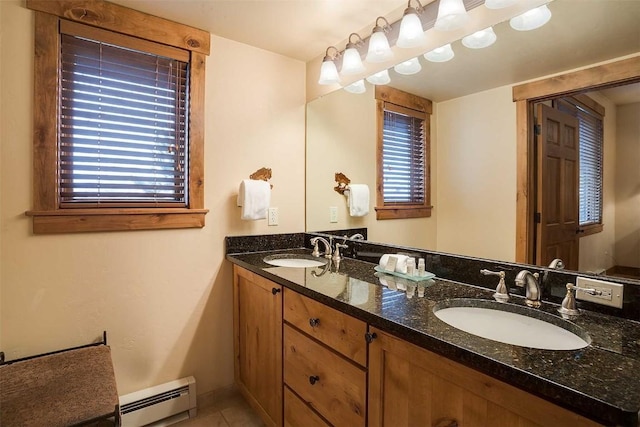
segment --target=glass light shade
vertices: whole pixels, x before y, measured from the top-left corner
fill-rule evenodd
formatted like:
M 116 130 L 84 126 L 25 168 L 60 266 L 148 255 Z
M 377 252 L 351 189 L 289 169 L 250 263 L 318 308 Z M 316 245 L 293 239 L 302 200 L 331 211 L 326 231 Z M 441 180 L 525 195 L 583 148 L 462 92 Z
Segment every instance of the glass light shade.
M 515 17 L 510 19 L 510 26 L 514 29 L 520 31 L 527 31 L 539 28 L 548 22 L 552 15 L 546 4 L 542 6 L 535 8 Z
M 440 0 L 437 18 L 434 27 L 438 30 L 448 31 L 457 29 L 463 26 L 467 22 L 469 18 L 464 5 L 463 0 Z
M 356 47 L 350 47 L 345 50 L 343 55 L 343 59 L 341 73 L 343 75 L 352 75 L 359 74 L 365 71 L 365 68 L 361 60 L 360 55 Z
M 474 49 L 478 49 L 485 48 L 492 45 L 496 41 L 497 37 L 494 32 L 492 26 L 487 28 L 476 32 L 463 38 L 462 43 L 465 47 Z
M 417 57 L 412 59 L 402 62 L 393 67 L 397 73 L 405 75 L 410 75 L 418 73 L 422 68 L 420 63 Z
M 370 83 L 376 85 L 385 85 L 391 82 L 388 70 L 384 70 L 367 77 L 366 76 L 366 80 Z
M 401 48 L 411 48 L 420 46 L 426 43 L 426 37 L 420 20 L 414 8 L 407 8 L 401 22 L 398 38 L 395 45 Z
M 485 6 L 490 9 L 499 9 L 511 6 L 517 2 L 517 0 L 485 0 Z
M 325 59 L 321 65 L 320 76 L 317 84 L 326 85 L 337 84 L 341 81 L 338 73 L 337 68 L 333 60 L 329 59 Z
M 452 48 L 450 43 L 446 45 L 442 46 L 424 54 L 424 58 L 432 62 L 445 62 L 450 60 L 454 58 L 455 54 Z
M 366 91 L 364 80 L 359 80 L 349 85 L 344 87 L 344 90 L 351 93 L 358 94 L 365 93 Z
M 366 56 L 365 61 L 372 63 L 376 63 L 385 62 L 393 58 L 393 53 L 390 48 L 389 43 L 384 31 L 374 31 L 369 39 L 369 43 L 368 52 Z

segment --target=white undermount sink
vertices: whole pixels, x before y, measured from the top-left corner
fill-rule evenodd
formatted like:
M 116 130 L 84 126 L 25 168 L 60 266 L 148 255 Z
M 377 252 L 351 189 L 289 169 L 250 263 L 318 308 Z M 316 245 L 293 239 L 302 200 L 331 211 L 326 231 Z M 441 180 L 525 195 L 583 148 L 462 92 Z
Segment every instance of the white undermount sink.
M 477 336 L 517 346 L 550 350 L 573 350 L 586 347 L 591 343 L 591 339 L 586 332 L 576 325 L 545 312 L 521 306 L 485 300 L 463 299 L 443 301 L 434 307 L 434 313 L 438 318 L 451 326 Z
M 277 254 L 267 256 L 262 260 L 266 263 L 275 266 L 285 267 L 300 268 L 318 267 L 323 266 L 327 263 L 327 259 L 323 258 L 318 258 L 302 254 Z

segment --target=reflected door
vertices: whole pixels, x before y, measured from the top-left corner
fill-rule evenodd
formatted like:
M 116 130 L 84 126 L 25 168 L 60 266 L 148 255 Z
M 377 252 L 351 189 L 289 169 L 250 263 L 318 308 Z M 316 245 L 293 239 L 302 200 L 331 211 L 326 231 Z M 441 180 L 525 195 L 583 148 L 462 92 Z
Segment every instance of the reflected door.
M 577 235 L 579 224 L 579 147 L 578 120 L 572 116 L 539 103 L 537 107 L 537 191 L 536 260 L 538 265 L 547 265 L 555 258 L 562 259 L 567 269 L 578 270 L 578 259 L 579 241 Z

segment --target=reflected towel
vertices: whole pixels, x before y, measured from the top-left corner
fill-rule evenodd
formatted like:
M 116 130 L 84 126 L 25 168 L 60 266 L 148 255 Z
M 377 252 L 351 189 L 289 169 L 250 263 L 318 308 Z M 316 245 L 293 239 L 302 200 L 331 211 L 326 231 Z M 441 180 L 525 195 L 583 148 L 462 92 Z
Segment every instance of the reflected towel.
M 379 265 L 384 269 L 386 269 L 387 264 L 389 260 L 389 257 L 393 256 L 393 257 L 397 258 L 396 266 L 394 271 L 399 273 L 406 274 L 407 272 L 407 262 L 409 257 L 405 255 L 393 254 L 383 254 L 379 261 Z
M 270 185 L 267 181 L 246 179 L 241 182 L 237 202 L 238 206 L 242 206 L 241 220 L 258 220 L 267 218 L 267 211 L 270 204 L 270 200 L 271 190 Z
M 348 195 L 350 215 L 354 217 L 359 217 L 367 215 L 369 212 L 369 187 L 365 184 L 349 184 L 349 191 Z

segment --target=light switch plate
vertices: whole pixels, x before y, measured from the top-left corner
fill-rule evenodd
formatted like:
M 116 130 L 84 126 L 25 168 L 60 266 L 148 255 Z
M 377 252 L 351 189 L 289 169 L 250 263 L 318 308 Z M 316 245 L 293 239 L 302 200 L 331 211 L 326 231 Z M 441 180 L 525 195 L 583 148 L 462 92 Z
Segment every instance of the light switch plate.
M 338 221 L 338 211 L 337 207 L 330 207 L 329 210 L 329 215 L 330 223 L 337 223 Z
M 623 295 L 624 285 L 607 281 L 590 278 L 578 277 L 576 283 L 576 299 L 614 307 L 618 308 L 622 308 L 623 300 Z M 580 288 L 594 289 L 601 295 L 592 295 L 584 291 L 581 291 Z
M 268 209 L 268 226 L 277 226 L 278 224 L 278 208 L 273 207 Z

